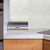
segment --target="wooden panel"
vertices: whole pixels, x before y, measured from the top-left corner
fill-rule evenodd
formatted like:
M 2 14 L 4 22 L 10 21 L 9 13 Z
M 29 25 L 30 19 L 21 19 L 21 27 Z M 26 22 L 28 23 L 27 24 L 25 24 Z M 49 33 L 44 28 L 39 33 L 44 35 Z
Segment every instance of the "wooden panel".
M 28 30 L 7 30 L 7 32 L 28 32 Z
M 9 40 L 5 39 L 4 42 L 4 50 L 42 50 L 42 45 L 43 41 L 41 40 L 36 40 L 28 39 L 30 40 L 26 39 L 28 40 L 24 39 L 20 40 L 21 39 L 15 40 L 10 40 L 12 39 Z
M 44 50 L 50 50 L 50 40 L 44 40 Z

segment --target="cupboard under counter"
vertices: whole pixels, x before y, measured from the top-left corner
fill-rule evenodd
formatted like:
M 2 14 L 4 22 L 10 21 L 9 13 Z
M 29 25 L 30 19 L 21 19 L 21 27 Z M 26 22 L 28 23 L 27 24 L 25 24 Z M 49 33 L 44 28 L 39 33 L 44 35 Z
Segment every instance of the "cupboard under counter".
M 5 39 L 4 42 L 4 50 L 42 50 L 43 48 L 43 40 L 39 39 Z

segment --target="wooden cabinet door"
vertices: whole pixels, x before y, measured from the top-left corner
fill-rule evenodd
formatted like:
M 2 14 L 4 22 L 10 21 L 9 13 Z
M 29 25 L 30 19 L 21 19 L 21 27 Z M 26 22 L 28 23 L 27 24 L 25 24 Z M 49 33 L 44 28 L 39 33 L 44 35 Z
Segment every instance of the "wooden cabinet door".
M 33 44 L 32 42 L 33 46 L 33 50 L 43 50 L 43 40 L 40 40 L 36 39 L 38 40 L 33 40 Z
M 28 40 L 22 39 L 24 40 L 4 40 L 4 50 L 42 50 L 42 40 Z
M 44 40 L 44 50 L 50 50 L 50 40 Z

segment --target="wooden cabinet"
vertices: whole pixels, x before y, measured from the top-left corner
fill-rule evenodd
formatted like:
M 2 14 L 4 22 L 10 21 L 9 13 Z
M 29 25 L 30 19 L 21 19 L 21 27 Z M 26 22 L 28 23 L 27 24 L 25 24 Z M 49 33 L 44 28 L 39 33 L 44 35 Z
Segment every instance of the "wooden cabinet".
M 50 40 L 44 40 L 44 50 L 50 50 Z
M 43 46 L 42 48 L 43 44 L 42 46 L 43 40 L 37 40 L 33 39 L 35 40 L 31 39 L 20 39 L 16 40 L 16 39 L 13 40 L 9 39 L 11 40 L 5 39 L 4 42 L 4 50 L 42 50 Z

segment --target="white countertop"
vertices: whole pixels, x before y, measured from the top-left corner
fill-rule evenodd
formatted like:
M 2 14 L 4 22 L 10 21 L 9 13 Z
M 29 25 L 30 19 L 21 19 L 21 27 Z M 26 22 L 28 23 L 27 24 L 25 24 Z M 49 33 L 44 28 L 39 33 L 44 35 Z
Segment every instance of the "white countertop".
M 43 39 L 50 40 L 50 35 L 42 34 L 36 32 L 43 31 L 45 30 L 30 30 L 27 32 L 7 32 L 7 34 L 4 34 L 4 39 Z
M 35 33 L 30 33 L 24 32 L 26 33 L 22 32 L 20 33 L 13 33 L 15 34 L 11 33 L 13 34 L 7 33 L 9 34 L 5 35 L 4 39 L 43 39 L 43 34 L 39 34 L 34 32 Z
M 50 35 L 44 35 L 44 39 L 49 40 L 50 40 Z

